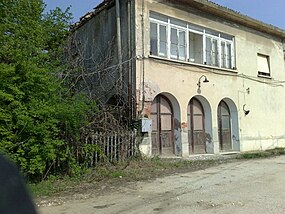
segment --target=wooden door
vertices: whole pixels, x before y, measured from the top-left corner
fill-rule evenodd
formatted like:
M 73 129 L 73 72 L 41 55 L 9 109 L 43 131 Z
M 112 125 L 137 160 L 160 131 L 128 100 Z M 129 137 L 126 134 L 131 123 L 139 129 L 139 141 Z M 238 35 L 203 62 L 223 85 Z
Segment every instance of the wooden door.
M 205 119 L 204 114 L 204 110 L 202 104 L 197 99 L 193 98 L 192 98 L 188 106 L 188 135 L 189 149 L 190 153 L 206 153 L 206 148 L 205 129 L 204 121 Z
M 224 101 L 221 101 L 218 107 L 218 130 L 219 136 L 220 150 L 223 151 L 227 151 L 232 150 L 231 133 L 231 120 L 230 113 L 229 109 L 227 105 Z
M 152 154 L 155 155 L 173 155 L 174 153 L 174 148 L 173 125 L 173 113 L 171 104 L 169 100 L 165 97 L 161 95 L 158 95 L 154 100 L 152 104 L 152 111 L 151 115 L 152 119 Z

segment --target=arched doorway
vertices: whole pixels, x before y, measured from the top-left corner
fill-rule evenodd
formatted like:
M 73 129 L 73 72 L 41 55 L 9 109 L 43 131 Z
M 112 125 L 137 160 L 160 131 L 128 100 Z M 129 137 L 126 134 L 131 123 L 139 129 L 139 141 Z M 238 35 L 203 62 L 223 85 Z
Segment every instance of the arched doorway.
M 222 100 L 219 104 L 218 107 L 218 133 L 219 137 L 220 151 L 229 151 L 233 149 L 232 147 L 231 132 L 231 117 L 230 110 L 227 104 L 227 103 Z
M 159 95 L 153 100 L 152 105 L 152 110 L 151 114 L 152 120 L 152 154 L 155 155 L 173 155 L 174 153 L 174 144 L 173 121 L 173 109 L 171 103 L 168 98 L 162 95 Z
M 207 151 L 206 144 L 205 123 L 205 118 L 203 106 L 199 100 L 193 97 L 190 101 L 187 109 L 188 131 L 189 152 L 192 153 L 206 153 Z

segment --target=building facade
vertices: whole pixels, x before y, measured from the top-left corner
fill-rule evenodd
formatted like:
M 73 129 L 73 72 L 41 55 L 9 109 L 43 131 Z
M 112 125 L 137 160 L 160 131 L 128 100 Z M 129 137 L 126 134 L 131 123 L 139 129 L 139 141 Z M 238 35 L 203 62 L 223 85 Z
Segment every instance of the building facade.
M 136 118 L 145 117 L 151 119 L 153 128 L 144 134 L 144 139 L 141 145 L 141 150 L 147 155 L 176 156 L 188 156 L 192 154 L 213 154 L 244 151 L 261 150 L 285 146 L 285 81 L 284 47 L 285 31 L 258 21 L 218 5 L 205 0 L 180 0 L 174 1 L 148 0 L 116 1 L 105 1 L 87 18 L 77 24 L 76 31 L 80 31 L 107 11 L 114 10 L 110 17 L 116 24 L 117 32 L 113 36 L 117 42 L 113 47 L 119 53 L 122 49 L 122 56 L 115 62 L 123 66 L 123 81 L 129 86 L 128 91 Z M 95 31 L 96 37 L 105 38 L 101 31 Z M 116 3 L 120 5 L 116 10 Z

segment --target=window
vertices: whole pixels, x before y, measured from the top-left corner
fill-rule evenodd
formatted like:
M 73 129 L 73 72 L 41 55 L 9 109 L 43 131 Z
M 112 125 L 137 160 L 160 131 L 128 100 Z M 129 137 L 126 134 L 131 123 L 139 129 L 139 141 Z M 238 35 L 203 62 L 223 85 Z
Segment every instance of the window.
M 186 41 L 185 36 L 186 38 L 186 33 L 185 31 L 173 28 L 171 28 L 171 40 L 170 38 L 171 44 L 170 48 L 171 58 L 175 59 L 184 60 L 186 59 Z
M 194 63 L 201 64 L 228 69 L 235 69 L 235 58 L 234 37 L 198 26 L 176 19 L 152 12 L 150 14 L 150 54 L 156 56 L 157 56 Z
M 233 65 L 232 59 L 233 61 L 232 50 L 232 43 L 225 41 L 221 41 L 221 67 L 224 68 L 232 69 L 233 68 L 232 63 Z
M 167 39 L 166 26 L 160 25 L 159 26 L 159 55 L 164 56 L 166 56 L 167 50 Z
M 209 65 L 215 66 L 219 66 L 219 61 L 218 44 L 218 40 L 210 37 L 207 37 L 206 40 L 206 64 Z
M 203 62 L 203 35 L 191 32 L 189 34 L 189 60 L 190 62 L 202 64 Z
M 259 76 L 263 76 L 270 77 L 270 65 L 269 56 L 260 54 L 258 54 L 257 57 L 258 74 Z
M 152 55 L 156 55 L 166 57 L 167 53 L 167 33 L 166 26 L 156 23 L 150 23 L 150 51 Z
M 158 55 L 158 37 L 157 24 L 155 23 L 150 23 L 150 46 L 151 54 L 154 55 Z
M 227 56 L 226 55 L 227 51 L 226 50 L 226 45 L 224 41 L 222 42 L 221 43 L 221 66 L 222 68 L 226 68 Z
M 229 69 L 233 68 L 232 63 L 233 65 L 232 59 L 233 61 L 234 56 L 233 58 L 232 51 L 232 43 L 227 43 L 227 63 L 226 68 L 230 68 Z

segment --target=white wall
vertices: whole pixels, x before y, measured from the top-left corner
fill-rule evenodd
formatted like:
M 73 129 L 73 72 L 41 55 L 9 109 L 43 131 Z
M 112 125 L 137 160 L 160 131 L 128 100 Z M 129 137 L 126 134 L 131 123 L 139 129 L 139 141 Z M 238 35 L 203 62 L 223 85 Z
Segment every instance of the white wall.
M 210 106 L 212 114 L 212 137 L 215 153 L 219 153 L 217 112 L 217 108 L 220 101 L 225 98 L 230 100 L 236 105 L 237 118 L 234 122 L 234 125 L 238 131 L 235 135 L 240 144 L 240 151 L 261 150 L 276 147 L 285 147 L 285 89 L 284 84 L 285 76 L 283 46 L 280 39 L 228 22 L 209 17 L 200 16 L 149 0 L 145 2 L 144 15 L 144 25 L 145 29 L 144 46 L 146 59 L 137 59 L 137 79 L 138 93 L 140 93 L 144 74 L 145 78 L 144 81 L 152 83 L 149 90 L 152 93 L 147 93 L 149 98 L 154 97 L 160 93 L 168 93 L 174 96 L 177 100 L 180 106 L 181 118 L 180 120 L 182 124 L 187 124 L 187 106 L 191 98 L 198 95 L 204 97 L 208 102 Z M 149 19 L 148 21 L 149 10 L 155 11 L 169 16 L 174 17 L 202 26 L 231 35 L 235 37 L 236 51 L 236 71 L 230 71 L 209 67 L 192 65 L 188 63 L 182 63 L 166 60 L 160 60 L 149 57 Z M 271 79 L 265 78 L 257 77 L 257 54 L 260 53 L 270 56 Z M 142 49 L 141 26 L 141 2 L 137 1 L 137 18 L 136 22 L 137 32 L 136 36 L 137 48 L 137 55 L 143 56 Z M 183 156 L 188 155 L 187 148 L 187 128 L 182 128 L 181 133 L 182 138 Z M 197 93 L 197 83 L 199 78 L 202 74 L 207 76 L 210 82 L 201 84 L 201 94 Z M 249 115 L 245 116 L 243 110 L 244 103 L 250 111 Z M 149 108 L 144 110 L 149 113 Z

